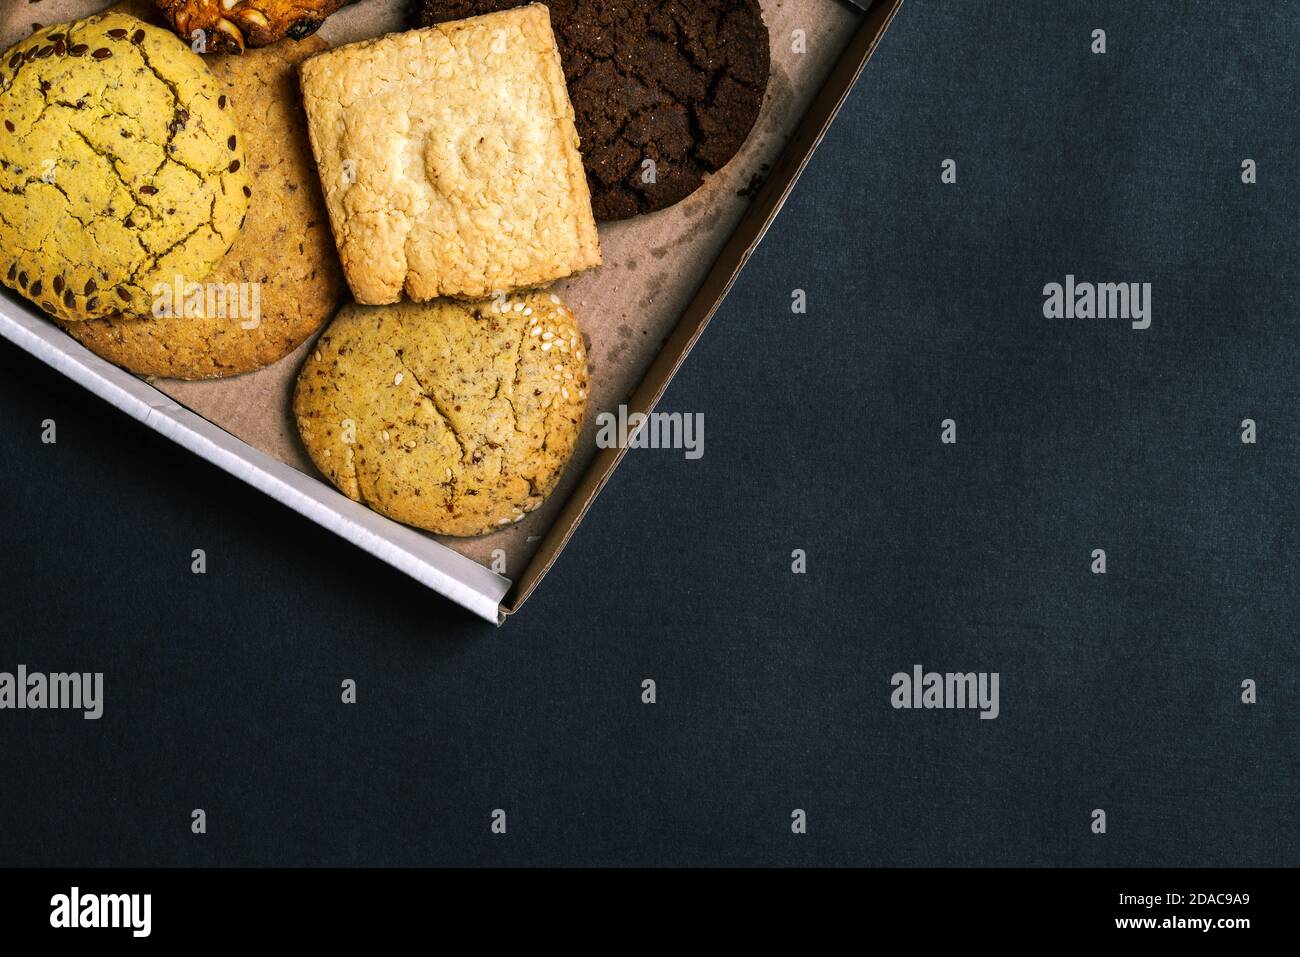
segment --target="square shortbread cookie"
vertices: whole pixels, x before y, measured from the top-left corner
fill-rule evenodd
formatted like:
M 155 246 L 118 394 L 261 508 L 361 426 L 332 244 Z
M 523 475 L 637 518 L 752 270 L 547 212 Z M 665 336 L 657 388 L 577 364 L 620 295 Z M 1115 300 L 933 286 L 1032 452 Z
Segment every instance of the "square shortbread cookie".
M 317 55 L 301 66 L 301 81 L 311 138 L 333 230 L 349 285 L 359 304 L 385 304 L 400 301 L 403 291 L 417 302 L 445 296 L 484 298 L 553 281 L 601 263 L 599 244 L 571 106 L 547 7 L 534 5 L 355 43 Z

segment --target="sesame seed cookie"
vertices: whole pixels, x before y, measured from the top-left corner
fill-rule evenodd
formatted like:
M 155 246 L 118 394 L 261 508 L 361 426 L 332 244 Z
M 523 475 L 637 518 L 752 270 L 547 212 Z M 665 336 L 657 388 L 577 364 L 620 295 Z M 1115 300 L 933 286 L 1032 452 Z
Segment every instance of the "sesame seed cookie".
M 583 337 L 571 312 L 550 292 L 472 303 L 449 300 L 376 307 L 346 305 L 322 336 L 299 374 L 293 408 L 303 443 L 314 463 L 346 496 L 398 521 L 444 535 L 473 537 L 512 524 L 540 506 L 559 480 L 580 435 L 587 399 L 588 377 Z
M 448 296 L 473 300 L 543 285 L 601 264 L 600 246 L 570 104 L 546 6 L 534 3 L 518 9 L 344 45 L 306 61 L 300 73 L 313 148 L 346 278 L 357 302 L 375 305 Z
M 234 284 L 243 291 L 240 309 L 213 310 L 192 316 L 174 308 L 168 314 L 147 318 L 119 316 L 65 324 L 66 331 L 99 355 L 138 374 L 185 379 L 202 379 L 237 375 L 274 363 L 294 350 L 335 312 L 344 286 L 315 167 L 298 92 L 296 65 L 328 46 L 314 35 L 294 44 L 282 43 L 236 55 L 215 57 L 209 60 L 213 73 L 245 114 L 259 119 L 247 128 L 246 144 L 254 200 L 240 236 L 203 285 Z M 252 284 L 257 284 L 256 315 L 250 318 L 242 308 L 252 302 Z
M 150 315 L 154 286 L 175 280 L 202 281 L 234 242 L 248 207 L 248 172 L 234 111 L 201 59 L 174 35 L 132 17 L 112 12 L 65 24 L 43 27 L 0 57 L 0 278 L 59 320 L 78 321 L 118 313 Z

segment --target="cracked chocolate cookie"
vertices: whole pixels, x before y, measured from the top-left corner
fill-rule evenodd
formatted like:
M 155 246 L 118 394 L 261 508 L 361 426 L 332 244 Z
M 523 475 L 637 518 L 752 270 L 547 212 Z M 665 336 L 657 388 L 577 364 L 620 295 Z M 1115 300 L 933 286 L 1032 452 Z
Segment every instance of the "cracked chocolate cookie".
M 293 44 L 280 44 L 234 56 L 219 56 L 208 60 L 214 74 L 244 113 L 260 121 L 249 129 L 246 145 L 254 200 L 242 232 L 202 286 L 223 291 L 210 311 L 206 295 L 193 301 L 198 309 L 172 309 L 168 314 L 145 318 L 121 316 L 65 324 L 67 332 L 99 355 L 138 374 L 183 379 L 203 379 L 237 375 L 268 365 L 288 355 L 335 312 L 344 286 L 316 172 L 298 92 L 296 65 L 328 47 L 318 36 Z M 172 302 L 187 302 L 173 293 Z
M 757 0 L 548 0 L 579 132 L 596 218 L 613 221 L 671 206 L 699 188 L 707 175 L 721 169 L 740 149 L 759 115 L 770 72 L 769 35 Z M 416 17 L 422 26 L 519 6 L 519 0 L 416 0 Z
M 247 47 L 267 46 L 285 37 L 300 40 L 316 32 L 327 17 L 354 0 L 154 0 L 183 39 L 192 43 L 197 32 L 202 35 L 206 52 L 240 53 Z
M 199 57 L 173 35 L 128 16 L 112 13 L 39 29 L 0 58 L 0 278 L 53 316 L 69 322 L 116 314 L 151 315 L 155 287 L 175 280 L 202 281 L 235 241 L 248 207 L 249 193 L 244 148 L 231 104 Z
M 550 292 L 476 303 L 443 300 L 373 307 L 347 305 L 323 334 L 299 375 L 293 406 L 302 441 L 314 463 L 345 495 L 393 519 L 440 534 L 463 537 L 484 534 L 520 521 L 554 489 L 580 435 L 587 399 L 588 376 L 582 335 L 571 312 Z

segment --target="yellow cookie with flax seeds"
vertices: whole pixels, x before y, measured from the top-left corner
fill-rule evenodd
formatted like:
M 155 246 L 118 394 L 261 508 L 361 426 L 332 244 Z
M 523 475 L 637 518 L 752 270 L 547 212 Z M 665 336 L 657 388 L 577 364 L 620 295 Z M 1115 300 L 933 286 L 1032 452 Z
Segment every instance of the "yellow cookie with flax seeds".
M 59 320 L 76 321 L 116 314 L 150 315 L 158 288 L 181 282 L 202 282 L 238 236 L 249 202 L 249 174 L 232 104 L 198 55 L 171 33 L 124 14 L 113 12 L 39 29 L 0 57 L 0 278 Z
M 588 376 L 583 337 L 571 312 L 550 292 L 538 292 L 473 304 L 449 299 L 375 307 L 346 305 L 320 338 L 299 375 L 293 408 L 303 443 L 314 463 L 345 495 L 393 519 L 444 535 L 473 536 L 513 524 L 538 507 L 555 487 L 578 441 L 587 404 Z
M 276 362 L 294 350 L 335 313 L 345 288 L 312 154 L 298 92 L 297 64 L 328 47 L 324 41 L 313 35 L 295 43 L 283 43 L 210 59 L 211 69 L 244 114 L 260 120 L 247 128 L 246 143 L 254 197 L 246 222 L 234 244 L 202 285 L 205 292 L 224 289 L 208 311 L 206 297 L 197 301 L 198 309 L 176 309 L 154 317 L 117 316 L 63 324 L 68 333 L 99 355 L 140 375 L 187 379 L 205 379 L 239 375 Z M 183 291 L 172 296 L 172 303 L 186 302 Z

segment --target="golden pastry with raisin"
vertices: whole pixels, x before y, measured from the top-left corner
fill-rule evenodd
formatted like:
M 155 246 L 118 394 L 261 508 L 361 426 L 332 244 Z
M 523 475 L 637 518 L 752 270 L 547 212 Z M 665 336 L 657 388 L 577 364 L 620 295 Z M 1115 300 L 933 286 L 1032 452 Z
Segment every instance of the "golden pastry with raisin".
M 315 33 L 326 18 L 353 0 L 154 0 L 180 36 L 192 43 L 197 32 L 203 36 L 202 52 L 238 53 L 247 47 L 262 47 L 273 43 L 286 36 L 298 40 Z

